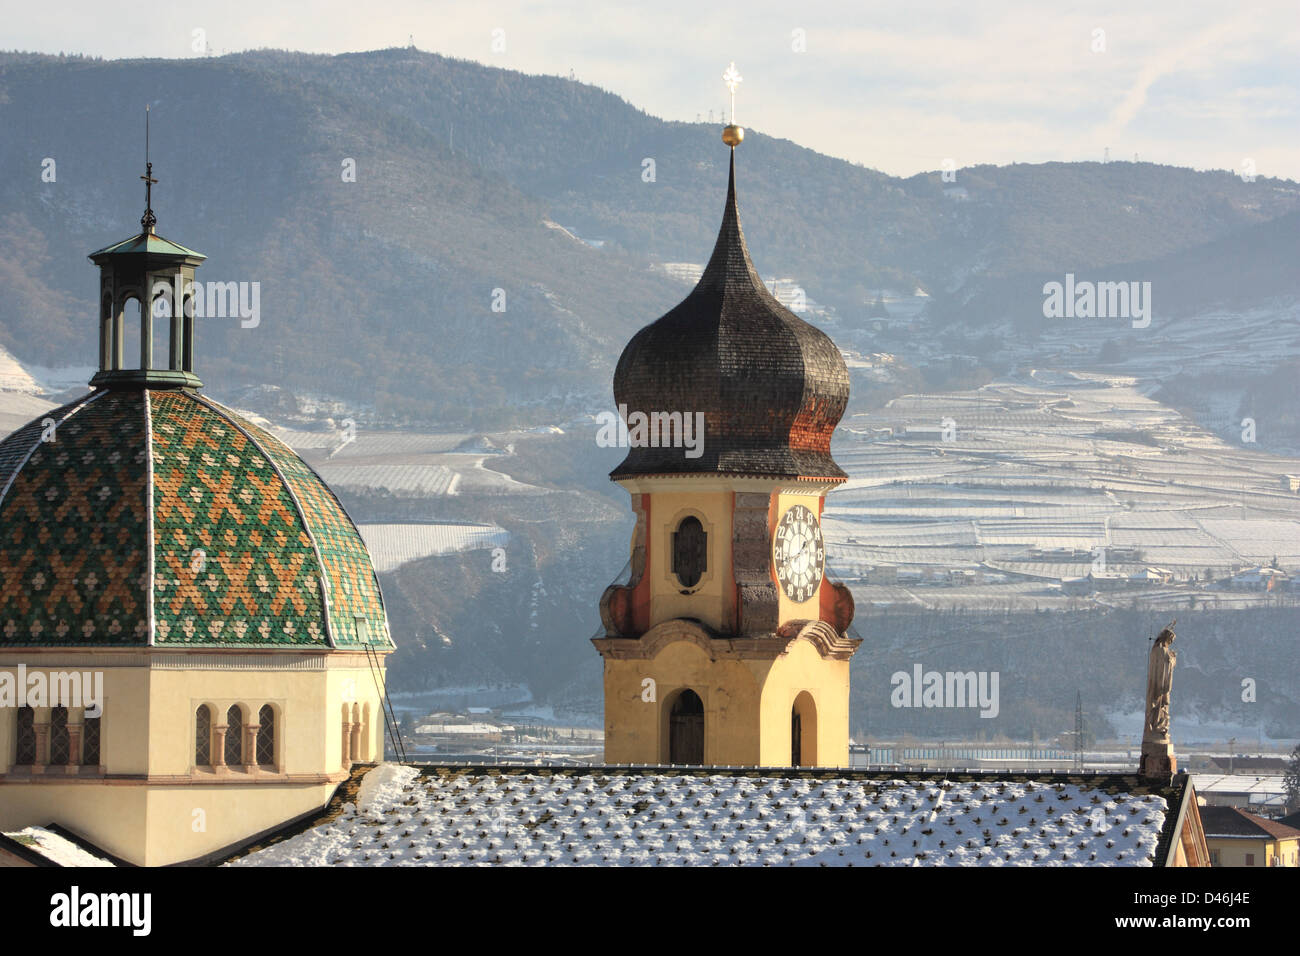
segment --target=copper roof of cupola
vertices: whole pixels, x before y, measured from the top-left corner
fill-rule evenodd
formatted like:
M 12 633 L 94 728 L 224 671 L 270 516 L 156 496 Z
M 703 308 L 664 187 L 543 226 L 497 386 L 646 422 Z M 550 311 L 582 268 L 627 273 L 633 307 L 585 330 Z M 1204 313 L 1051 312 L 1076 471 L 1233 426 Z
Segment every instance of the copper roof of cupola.
M 661 413 L 704 414 L 703 448 L 655 447 L 629 439 L 629 454 L 610 477 L 715 473 L 838 481 L 848 477 L 830 456 L 830 439 L 849 401 L 849 377 L 842 354 L 828 336 L 783 306 L 762 282 L 749 256 L 738 213 L 733 146 L 724 216 L 714 250 L 699 282 L 684 301 L 633 336 L 620 357 L 614 377 L 615 400 L 628 415 Z

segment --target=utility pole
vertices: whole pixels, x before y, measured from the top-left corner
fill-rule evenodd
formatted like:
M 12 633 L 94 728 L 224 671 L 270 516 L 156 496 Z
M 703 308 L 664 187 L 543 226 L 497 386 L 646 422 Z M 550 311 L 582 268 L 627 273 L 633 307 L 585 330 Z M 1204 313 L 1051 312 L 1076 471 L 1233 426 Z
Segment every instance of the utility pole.
M 1080 772 L 1083 768 L 1083 715 L 1081 701 L 1081 692 L 1076 689 L 1075 735 L 1075 748 L 1074 769 Z

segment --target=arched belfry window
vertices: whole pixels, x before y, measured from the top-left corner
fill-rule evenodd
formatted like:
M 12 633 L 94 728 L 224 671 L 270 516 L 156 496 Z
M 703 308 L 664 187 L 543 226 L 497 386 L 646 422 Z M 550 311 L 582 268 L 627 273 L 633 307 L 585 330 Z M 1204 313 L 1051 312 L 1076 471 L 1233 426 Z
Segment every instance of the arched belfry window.
M 113 300 L 111 292 L 106 290 L 103 294 L 101 304 L 100 347 L 100 370 L 105 371 L 113 367 L 114 332 L 113 311 Z
M 704 763 L 704 709 L 702 699 L 693 690 L 685 689 L 672 701 L 669 719 L 669 764 L 700 765 Z
M 227 730 L 225 738 L 224 761 L 227 767 L 238 767 L 243 765 L 243 723 L 242 714 L 238 705 L 232 705 L 229 709 L 227 715 Z
M 797 696 L 793 704 L 791 714 L 791 766 L 817 766 L 817 711 L 815 702 L 810 692 L 802 691 Z
M 681 521 L 672 537 L 672 571 L 683 588 L 691 588 L 698 584 L 702 576 L 707 570 L 707 535 L 700 520 L 693 516 L 688 516 Z
M 133 294 L 126 298 L 123 304 L 121 321 L 122 329 L 122 344 L 117 367 L 125 369 L 138 369 L 147 367 L 147 363 L 143 362 L 142 346 L 144 327 L 143 322 L 147 317 L 141 307 L 141 300 Z
M 167 369 L 175 367 L 172 362 L 173 334 L 172 290 L 164 288 L 155 291 L 148 321 L 151 332 L 150 350 L 151 354 L 147 367 L 151 369 Z
M 211 765 L 211 715 L 207 705 L 200 705 L 196 710 L 195 733 L 195 765 L 201 767 Z

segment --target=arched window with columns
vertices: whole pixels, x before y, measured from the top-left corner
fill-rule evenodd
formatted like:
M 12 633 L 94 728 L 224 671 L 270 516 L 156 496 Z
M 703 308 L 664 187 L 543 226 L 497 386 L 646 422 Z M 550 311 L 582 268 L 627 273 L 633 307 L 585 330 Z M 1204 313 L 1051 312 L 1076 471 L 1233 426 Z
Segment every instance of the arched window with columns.
M 239 767 L 243 765 L 243 719 L 240 707 L 236 704 L 229 708 L 227 714 L 227 731 L 225 736 L 224 761 L 227 767 Z
M 81 757 L 81 765 L 86 766 L 99 766 L 101 762 L 101 717 L 85 717 L 83 721 Z
M 50 731 L 50 755 L 49 764 L 53 766 L 65 766 L 69 764 L 71 756 L 71 743 L 68 728 L 68 708 L 60 706 L 51 708 Z
M 210 766 L 212 762 L 211 744 L 212 740 L 212 726 L 210 709 L 205 703 L 196 708 L 195 717 L 195 765 L 199 767 Z
M 24 706 L 18 709 L 16 716 L 16 739 L 15 764 L 19 766 L 30 766 L 36 763 L 37 749 L 37 739 L 35 729 L 35 714 L 33 708 L 29 706 Z
M 275 763 L 275 714 L 274 709 L 270 704 L 266 704 L 259 710 L 259 723 L 256 744 L 256 761 L 259 766 L 266 767 L 273 767 Z

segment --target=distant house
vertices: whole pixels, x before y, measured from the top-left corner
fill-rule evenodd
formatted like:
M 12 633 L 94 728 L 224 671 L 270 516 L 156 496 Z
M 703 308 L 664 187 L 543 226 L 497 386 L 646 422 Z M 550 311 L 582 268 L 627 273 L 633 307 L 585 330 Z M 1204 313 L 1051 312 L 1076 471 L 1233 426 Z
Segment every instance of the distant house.
M 1280 813 L 1286 808 L 1286 793 L 1284 777 L 1280 775 L 1248 773 L 1220 774 L 1196 773 L 1193 777 L 1197 792 L 1203 803 L 1212 806 L 1230 806 L 1262 812 Z
M 1172 572 L 1166 569 L 1153 567 L 1148 567 L 1129 575 L 1129 583 L 1136 586 L 1151 585 L 1162 585 L 1171 583 L 1173 576 Z
M 1294 493 L 1300 492 L 1300 475 L 1288 474 L 1281 475 L 1281 485 L 1283 490 Z
M 1143 558 L 1143 554 L 1142 550 L 1136 547 L 1112 547 L 1105 548 L 1105 555 L 1106 559 L 1112 562 L 1125 562 L 1140 563 Z
M 1260 566 L 1245 569 L 1234 574 L 1229 580 L 1230 587 L 1244 589 L 1271 590 L 1276 586 L 1285 583 L 1289 577 L 1283 572 L 1274 568 Z
M 1130 576 L 1119 572 L 1092 572 L 1085 576 L 1077 578 L 1063 578 L 1060 582 L 1062 592 L 1066 594 L 1087 594 L 1098 592 L 1122 590 L 1130 585 Z
M 1199 809 L 1212 866 L 1229 867 L 1268 867 L 1273 866 L 1300 867 L 1300 829 L 1258 816 L 1236 807 L 1204 806 Z
M 884 585 L 897 584 L 899 577 L 899 568 L 894 565 L 878 565 L 868 570 L 867 575 L 867 584 Z
M 904 430 L 904 438 L 925 441 L 943 441 L 945 430 L 942 426 L 934 425 L 908 425 Z

